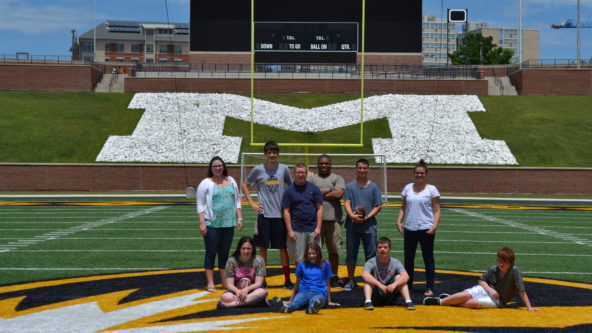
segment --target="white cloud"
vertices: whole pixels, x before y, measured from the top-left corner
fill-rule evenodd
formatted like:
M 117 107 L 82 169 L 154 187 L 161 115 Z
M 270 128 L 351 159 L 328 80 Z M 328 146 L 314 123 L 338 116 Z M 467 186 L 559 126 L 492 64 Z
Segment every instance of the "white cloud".
M 8 30 L 26 34 L 35 34 L 68 31 L 73 28 L 82 25 L 92 17 L 92 12 L 85 8 L 82 8 L 75 2 L 68 1 L 46 2 L 22 1 L 6 0 L 0 2 L 0 30 Z

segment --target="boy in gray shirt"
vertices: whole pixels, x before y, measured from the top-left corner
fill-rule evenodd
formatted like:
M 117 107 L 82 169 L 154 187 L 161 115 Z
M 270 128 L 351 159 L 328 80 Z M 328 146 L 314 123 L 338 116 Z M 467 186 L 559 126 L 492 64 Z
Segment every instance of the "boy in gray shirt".
M 323 218 L 321 232 L 321 240 L 325 248 L 326 246 L 329 256 L 329 260 L 333 274 L 331 278 L 331 283 L 332 287 L 339 287 L 338 274 L 339 254 L 342 246 L 341 227 L 343 215 L 341 205 L 341 200 L 345 191 L 345 183 L 344 178 L 331 172 L 332 162 L 330 156 L 324 154 L 319 156 L 317 164 L 318 168 L 318 173 L 309 177 L 308 180 L 319 187 L 323 197 Z
M 370 259 L 365 263 L 362 275 L 364 282 L 364 297 L 365 295 L 364 309 L 369 310 L 373 310 L 375 305 L 395 305 L 399 295 L 403 296 L 407 310 L 415 310 L 415 306 L 411 300 L 409 290 L 407 283 L 409 277 L 400 261 L 394 258 L 390 257 L 391 248 L 392 244 L 390 239 L 386 237 L 382 237 L 377 240 L 376 257 Z
M 514 266 L 515 258 L 515 253 L 513 249 L 508 247 L 504 247 L 497 251 L 497 265 L 492 266 L 480 277 L 477 285 L 449 296 L 445 293 L 439 297 L 426 297 L 423 302 L 426 305 L 446 305 L 470 308 L 497 308 L 504 307 L 517 293 L 529 311 L 539 311 L 539 309 L 532 307 L 525 290 L 521 272 L 518 267 Z
M 286 165 L 278 163 L 277 159 L 279 155 L 279 146 L 273 141 L 268 141 L 264 147 L 264 153 L 267 160 L 266 162 L 255 167 L 249 174 L 245 182 L 242 186 L 243 193 L 254 211 L 258 214 L 257 219 L 257 232 L 254 236 L 255 245 L 259 248 L 259 255 L 264 259 L 267 265 L 267 248 L 280 249 L 280 257 L 285 279 L 284 287 L 288 289 L 293 289 L 293 284 L 290 279 L 289 259 L 286 247 L 286 243 L 287 233 L 282 215 L 281 201 L 286 187 L 292 184 L 292 179 L 289 169 Z M 249 187 L 256 184 L 259 204 L 255 203 L 250 195 Z

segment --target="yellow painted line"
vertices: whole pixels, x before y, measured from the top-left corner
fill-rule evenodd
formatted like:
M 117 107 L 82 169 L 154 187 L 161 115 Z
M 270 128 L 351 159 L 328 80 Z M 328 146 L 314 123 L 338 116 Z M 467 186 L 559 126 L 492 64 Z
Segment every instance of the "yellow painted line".
M 191 200 L 171 201 L 134 201 L 130 200 L 128 201 L 0 201 L 0 206 L 4 206 L 8 207 L 13 206 L 140 206 L 163 205 L 177 206 L 180 205 L 195 205 L 195 201 Z M 440 205 L 445 208 L 461 208 L 484 209 L 513 210 L 559 210 L 592 211 L 592 206 L 580 206 L 558 205 L 549 206 L 539 205 L 509 204 L 476 204 L 454 203 L 444 203 Z M 386 202 L 382 207 L 401 207 L 401 202 Z M 243 206 L 249 205 L 247 201 L 241 200 Z

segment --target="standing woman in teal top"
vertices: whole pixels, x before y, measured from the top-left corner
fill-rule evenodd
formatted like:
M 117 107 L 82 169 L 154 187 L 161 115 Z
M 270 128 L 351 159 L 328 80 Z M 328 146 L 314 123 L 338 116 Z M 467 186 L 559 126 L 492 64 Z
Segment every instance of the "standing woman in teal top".
M 229 254 L 234 234 L 234 227 L 242 231 L 242 213 L 238 187 L 234 179 L 228 175 L 227 168 L 223 160 L 216 155 L 210 160 L 207 177 L 199 185 L 197 191 L 197 209 L 200 225 L 200 232 L 204 238 L 205 248 L 204 266 L 207 282 L 207 291 L 212 292 L 216 291 L 213 275 L 215 259 L 218 255 L 218 267 L 221 278 L 222 285 L 224 289 L 224 270 Z

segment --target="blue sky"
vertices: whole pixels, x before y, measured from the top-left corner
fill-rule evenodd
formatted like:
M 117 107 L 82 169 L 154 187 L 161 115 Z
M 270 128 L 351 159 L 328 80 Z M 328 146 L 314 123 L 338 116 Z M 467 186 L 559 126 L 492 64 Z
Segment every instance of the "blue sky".
M 68 55 L 71 38 L 71 30 L 76 29 L 79 35 L 93 28 L 93 0 L 0 0 L 0 55 L 22 52 L 38 55 Z M 569 18 L 576 20 L 576 0 L 522 0 L 523 8 L 523 28 L 528 29 L 539 29 L 541 38 L 541 59 L 575 59 L 577 54 L 576 43 L 576 29 L 550 29 L 551 23 L 559 23 Z M 518 27 L 518 0 L 424 0 L 424 14 L 434 14 L 440 19 L 442 8 L 467 8 L 469 12 L 469 20 L 473 22 L 487 22 L 490 27 Z M 97 23 L 107 20 L 139 20 L 167 22 L 165 0 L 96 0 Z M 171 22 L 189 22 L 189 0 L 168 0 L 169 18 Z M 581 38 L 581 57 L 589 60 L 592 56 L 592 29 L 582 29 Z M 592 0 L 581 0 L 581 21 L 592 22 Z M 403 0 L 373 0 L 377 1 L 405 1 Z

